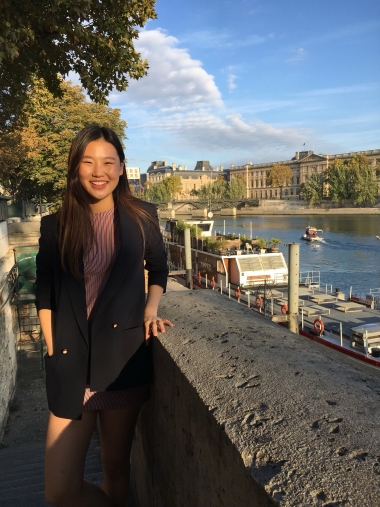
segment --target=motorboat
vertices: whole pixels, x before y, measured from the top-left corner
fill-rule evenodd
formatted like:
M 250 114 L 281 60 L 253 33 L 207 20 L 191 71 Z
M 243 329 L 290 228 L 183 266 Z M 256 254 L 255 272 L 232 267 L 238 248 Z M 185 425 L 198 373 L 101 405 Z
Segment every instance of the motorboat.
M 322 229 L 318 229 L 310 225 L 306 227 L 306 229 L 305 234 L 300 238 L 304 240 L 312 242 L 317 241 L 323 241 L 324 239 L 323 237 L 319 236 L 318 237 L 318 232 L 323 232 L 323 230 Z

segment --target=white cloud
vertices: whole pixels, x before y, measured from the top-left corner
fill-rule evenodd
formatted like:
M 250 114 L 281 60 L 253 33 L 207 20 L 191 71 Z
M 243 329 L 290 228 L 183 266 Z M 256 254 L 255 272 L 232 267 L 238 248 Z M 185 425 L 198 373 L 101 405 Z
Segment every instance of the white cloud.
M 143 128 L 158 129 L 180 140 L 182 146 L 205 152 L 229 152 L 244 151 L 253 154 L 257 154 L 278 149 L 287 151 L 292 150 L 301 145 L 309 135 L 310 131 L 285 128 L 277 128 L 261 121 L 256 121 L 248 123 L 237 113 L 226 114 L 224 117 L 218 116 L 206 110 L 198 110 L 164 116 L 158 115 L 145 124 Z
M 119 107 L 122 102 L 128 101 L 137 102 L 144 107 L 169 108 L 182 108 L 198 106 L 206 106 L 213 107 L 222 105 L 221 95 L 214 81 L 214 77 L 203 69 L 200 61 L 191 58 L 187 49 L 181 49 L 177 47 L 178 41 L 175 37 L 166 34 L 160 30 L 147 30 L 141 32 L 139 38 L 134 45 L 141 54 L 142 58 L 147 59 L 149 63 L 149 70 L 147 76 L 137 81 L 131 80 L 127 91 L 120 94 L 113 94 L 111 98 L 113 106 Z
M 231 93 L 237 86 L 236 82 L 235 82 L 238 76 L 237 76 L 233 74 L 229 74 L 227 80 L 228 88 Z
M 306 59 L 307 53 L 304 48 L 300 48 L 296 50 L 295 49 L 292 53 L 292 56 L 288 59 L 285 61 L 288 63 L 298 63 Z

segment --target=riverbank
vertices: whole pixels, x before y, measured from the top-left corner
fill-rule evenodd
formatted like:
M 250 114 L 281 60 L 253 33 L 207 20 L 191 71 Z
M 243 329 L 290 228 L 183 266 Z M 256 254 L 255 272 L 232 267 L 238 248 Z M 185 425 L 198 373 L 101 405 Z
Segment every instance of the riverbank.
M 329 208 L 325 209 L 309 208 L 293 209 L 295 208 L 274 209 L 263 207 L 258 207 L 254 208 L 245 208 L 235 211 L 237 215 L 304 215 L 380 215 L 380 208 Z

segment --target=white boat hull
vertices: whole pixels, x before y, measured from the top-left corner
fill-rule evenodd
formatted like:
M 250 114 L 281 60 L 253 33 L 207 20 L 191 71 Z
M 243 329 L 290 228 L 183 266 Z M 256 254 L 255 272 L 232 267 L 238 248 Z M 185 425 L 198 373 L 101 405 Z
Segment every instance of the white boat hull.
M 300 238 L 306 241 L 314 242 L 323 241 L 324 239 L 324 238 L 317 236 L 312 236 L 304 235 Z

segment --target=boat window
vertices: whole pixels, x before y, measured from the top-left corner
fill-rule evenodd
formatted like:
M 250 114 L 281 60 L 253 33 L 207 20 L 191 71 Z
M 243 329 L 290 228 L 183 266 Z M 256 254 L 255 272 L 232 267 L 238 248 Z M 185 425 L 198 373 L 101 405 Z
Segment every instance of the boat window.
M 237 259 L 235 259 L 239 262 L 240 269 L 242 272 L 251 271 L 262 270 L 261 265 L 258 254 L 253 257 Z

